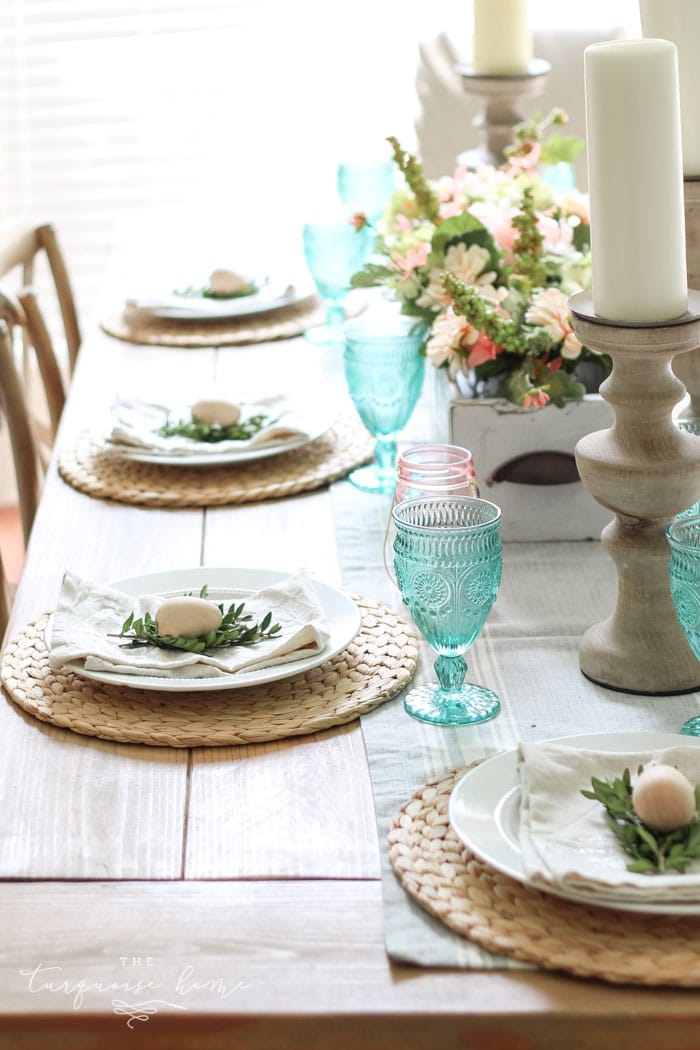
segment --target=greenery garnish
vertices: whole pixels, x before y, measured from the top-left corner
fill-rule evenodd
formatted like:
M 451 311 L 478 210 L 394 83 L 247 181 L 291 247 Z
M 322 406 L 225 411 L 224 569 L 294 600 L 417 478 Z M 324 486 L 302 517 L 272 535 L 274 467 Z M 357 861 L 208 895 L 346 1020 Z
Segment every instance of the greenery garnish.
M 183 289 L 174 289 L 173 294 L 178 297 L 185 298 L 205 298 L 217 300 L 224 300 L 235 299 L 248 296 L 254 294 L 259 290 L 257 285 L 253 281 L 249 281 L 238 291 L 225 293 L 213 291 L 209 285 L 201 286 L 188 286 Z
M 635 859 L 627 865 L 627 871 L 652 875 L 672 871 L 682 873 L 691 861 L 700 856 L 700 785 L 695 786 L 696 811 L 695 816 L 689 824 L 665 833 L 651 831 L 638 817 L 633 807 L 631 780 L 629 770 L 625 769 L 621 778 L 606 781 L 593 777 L 591 781 L 592 790 L 581 790 L 581 794 L 590 799 L 600 802 L 606 809 L 611 827 L 621 844 L 624 851 Z M 639 766 L 638 773 L 642 772 L 643 767 Z
M 279 624 L 272 625 L 272 613 L 268 612 L 259 623 L 255 623 L 252 614 L 245 613 L 245 603 L 237 604 L 233 602 L 225 613 L 223 604 L 217 605 L 223 617 L 219 627 L 205 635 L 197 638 L 162 636 L 158 632 L 156 620 L 147 612 L 138 620 L 132 610 L 122 626 L 121 632 L 109 637 L 130 638 L 129 642 L 120 648 L 133 649 L 154 646 L 165 649 L 183 650 L 195 653 L 202 653 L 208 650 L 252 645 L 265 638 L 275 637 L 282 630 Z M 207 592 L 206 584 L 198 596 L 205 599 Z
M 201 442 L 214 443 L 226 440 L 249 440 L 271 421 L 270 417 L 265 414 L 256 414 L 229 426 L 223 426 L 217 423 L 205 423 L 192 418 L 173 421 L 168 417 L 163 425 L 156 432 L 163 437 L 178 436 Z

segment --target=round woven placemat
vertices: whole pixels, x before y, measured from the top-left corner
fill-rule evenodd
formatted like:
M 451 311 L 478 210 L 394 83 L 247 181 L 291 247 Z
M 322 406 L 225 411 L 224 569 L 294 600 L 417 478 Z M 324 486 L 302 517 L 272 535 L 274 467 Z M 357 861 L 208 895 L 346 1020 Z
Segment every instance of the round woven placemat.
M 122 458 L 97 446 L 87 432 L 80 434 L 73 445 L 60 450 L 58 460 L 59 474 L 75 489 L 95 497 L 151 507 L 209 507 L 246 503 L 284 497 L 320 487 L 340 478 L 372 458 L 374 442 L 357 418 L 343 417 L 322 437 L 301 448 L 272 457 L 238 465 L 198 468 L 139 463 Z
M 494 952 L 545 967 L 612 982 L 649 985 L 700 986 L 700 918 L 645 915 L 577 904 L 527 887 L 495 871 L 468 851 L 450 828 L 448 814 L 449 797 L 457 781 L 467 771 L 463 767 L 425 785 L 396 814 L 389 837 L 391 863 L 406 891 L 424 908 L 450 928 Z
M 145 319 L 133 314 L 117 313 L 100 321 L 102 329 L 108 334 L 124 341 L 154 346 L 165 346 L 186 348 L 231 346 L 257 343 L 289 338 L 302 334 L 308 328 L 324 322 L 326 310 L 318 296 L 312 295 L 298 303 L 270 313 L 220 321 L 184 321 L 160 319 Z
M 210 693 L 160 693 L 122 686 L 106 685 L 50 668 L 44 638 L 47 615 L 28 624 L 4 649 L 0 671 L 1 682 L 13 702 L 38 719 L 81 734 L 114 741 L 173 747 L 221 746 L 270 741 L 314 732 L 347 723 L 395 696 L 414 676 L 418 652 L 415 635 L 410 627 L 382 603 L 355 596 L 363 618 L 359 633 L 347 648 L 327 662 L 304 673 L 264 685 Z

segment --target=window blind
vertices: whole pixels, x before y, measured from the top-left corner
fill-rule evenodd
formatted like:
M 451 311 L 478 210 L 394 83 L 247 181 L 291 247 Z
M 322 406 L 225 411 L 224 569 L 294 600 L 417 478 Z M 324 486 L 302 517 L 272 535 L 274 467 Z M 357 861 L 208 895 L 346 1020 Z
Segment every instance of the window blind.
M 356 0 L 345 8 L 320 0 L 45 0 L 2 0 L 0 7 L 0 218 L 24 213 L 57 225 L 83 316 L 90 311 L 106 252 L 113 246 L 129 246 L 150 237 L 176 246 L 212 238 L 231 243 L 243 238 L 275 244 L 295 236 L 296 225 L 333 189 L 337 160 L 381 149 L 387 134 L 396 134 L 408 147 L 414 146 L 415 78 L 419 42 L 446 31 L 468 58 L 470 4 L 451 0 Z M 579 5 L 531 0 L 533 18 L 568 20 L 580 16 Z M 619 0 L 622 17 L 631 18 L 632 0 Z M 603 5 L 608 21 L 614 0 Z

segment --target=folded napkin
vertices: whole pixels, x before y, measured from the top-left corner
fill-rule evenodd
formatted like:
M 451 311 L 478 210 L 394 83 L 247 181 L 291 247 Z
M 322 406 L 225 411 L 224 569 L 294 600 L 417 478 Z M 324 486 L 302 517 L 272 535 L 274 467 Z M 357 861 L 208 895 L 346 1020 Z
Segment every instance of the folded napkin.
M 319 432 L 331 425 L 330 417 L 322 420 L 319 412 L 303 406 L 294 407 L 279 394 L 265 398 L 259 398 L 252 402 L 240 402 L 242 420 L 261 414 L 267 415 L 271 421 L 250 439 L 207 442 L 179 436 L 161 436 L 158 431 L 168 418 L 174 421 L 191 418 L 191 406 L 168 407 L 135 399 L 118 398 L 112 406 L 113 426 L 106 438 L 110 450 L 126 453 L 135 452 L 173 456 L 210 455 L 215 459 L 222 455 L 275 445 L 292 444 Z
M 639 766 L 654 761 L 675 766 L 694 784 L 700 782 L 700 746 L 682 745 L 653 752 L 617 753 L 575 749 L 551 742 L 521 744 L 519 750 L 519 770 L 521 797 L 519 838 L 525 872 L 529 881 L 545 889 L 560 888 L 567 891 L 579 891 L 608 900 L 633 901 L 700 901 L 700 860 L 690 863 L 684 874 L 645 875 L 627 872 L 626 866 L 632 859 L 623 850 L 609 825 L 603 804 L 580 795 L 581 789 L 590 789 L 592 776 L 605 780 L 621 776 L 626 767 L 634 777 Z
M 289 577 L 254 594 L 228 589 L 211 587 L 207 595 L 226 610 L 232 600 L 245 601 L 246 609 L 258 622 L 271 610 L 274 623 L 280 623 L 282 631 L 273 638 L 261 640 L 253 645 L 221 649 L 199 654 L 153 647 L 124 649 L 127 640 L 109 636 L 118 633 L 131 610 L 140 619 L 147 610 L 153 617 L 162 598 L 187 592 L 181 590 L 136 597 L 86 581 L 71 573 L 66 572 L 51 627 L 49 651 L 50 667 L 59 668 L 67 663 L 82 661 L 85 670 L 104 671 L 128 675 L 142 675 L 173 679 L 215 677 L 249 671 L 297 660 L 319 653 L 325 648 L 330 636 L 318 599 L 309 585 L 299 577 Z M 201 568 L 201 585 L 207 584 L 207 569 Z

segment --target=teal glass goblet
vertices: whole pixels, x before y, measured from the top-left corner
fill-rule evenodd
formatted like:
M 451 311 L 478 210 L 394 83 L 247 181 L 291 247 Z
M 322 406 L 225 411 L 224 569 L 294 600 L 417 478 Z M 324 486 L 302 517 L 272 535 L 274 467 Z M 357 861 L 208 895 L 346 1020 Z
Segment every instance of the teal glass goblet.
M 501 708 L 498 696 L 486 687 L 465 682 L 467 667 L 464 654 L 480 634 L 495 599 L 501 578 L 502 552 L 499 530 L 501 511 L 496 505 L 475 497 L 453 496 L 442 498 L 416 498 L 401 503 L 392 510 L 396 533 L 394 544 L 394 568 L 399 589 L 417 627 L 438 656 L 434 666 L 439 684 L 429 684 L 412 689 L 403 701 L 406 712 L 419 719 L 441 725 L 459 725 L 483 722 L 495 716 Z
M 345 303 L 351 287 L 350 283 L 353 275 L 362 268 L 372 243 L 367 228 L 358 231 L 347 218 L 345 221 L 306 223 L 303 228 L 303 244 L 305 261 L 326 307 L 326 323 L 309 329 L 304 333 L 307 340 L 318 345 L 341 345 L 343 341 L 343 325 L 345 321 Z
M 700 437 L 700 418 L 696 417 L 677 417 L 674 421 L 677 428 L 681 430 L 694 435 Z M 694 516 L 700 513 L 700 500 L 689 508 L 682 512 L 680 516 Z
M 388 158 L 375 161 L 340 162 L 337 167 L 337 187 L 340 200 L 347 204 L 355 211 L 363 212 L 374 226 L 382 217 L 395 188 L 395 172 L 393 159 Z
M 399 316 L 378 317 L 349 321 L 345 326 L 344 368 L 350 395 L 363 423 L 376 439 L 374 464 L 354 470 L 349 476 L 350 482 L 362 490 L 377 493 L 392 493 L 396 484 L 397 436 L 409 420 L 421 393 L 425 369 L 425 358 L 419 353 L 428 329 L 411 318 Z
M 700 515 L 686 512 L 677 517 L 665 530 L 671 550 L 669 565 L 670 590 L 678 621 L 697 659 L 700 660 Z M 700 715 L 687 721 L 680 729 L 683 735 L 700 736 Z

